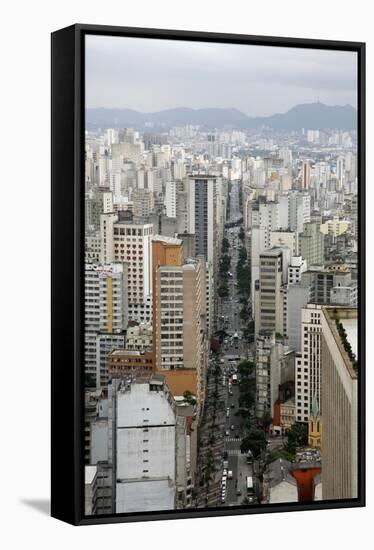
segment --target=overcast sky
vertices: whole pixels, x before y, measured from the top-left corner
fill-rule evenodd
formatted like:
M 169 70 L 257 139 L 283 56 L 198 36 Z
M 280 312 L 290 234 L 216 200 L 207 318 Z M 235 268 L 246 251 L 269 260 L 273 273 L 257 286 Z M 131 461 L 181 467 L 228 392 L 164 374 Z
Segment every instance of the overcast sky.
M 318 100 L 329 105 L 344 105 L 348 103 L 356 107 L 357 71 L 357 54 L 352 52 L 225 44 L 87 35 L 86 40 L 86 107 L 105 107 L 128 108 L 144 112 L 152 112 L 177 107 L 203 108 L 208 107 L 236 108 L 250 116 L 267 115 L 286 111 L 297 104 L 314 102 Z

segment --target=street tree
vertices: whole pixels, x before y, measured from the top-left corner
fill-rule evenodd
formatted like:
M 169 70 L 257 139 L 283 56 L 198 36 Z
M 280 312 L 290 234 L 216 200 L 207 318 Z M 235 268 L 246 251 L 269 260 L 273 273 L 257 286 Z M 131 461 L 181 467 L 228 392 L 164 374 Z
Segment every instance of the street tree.
M 265 434 L 262 430 L 258 429 L 253 429 L 243 438 L 241 444 L 240 449 L 242 453 L 247 453 L 250 449 L 255 459 L 258 458 L 263 450 L 266 448 L 266 438 Z
M 297 447 L 302 447 L 307 445 L 308 441 L 308 429 L 306 424 L 298 423 L 294 423 L 291 427 L 286 433 L 287 437 L 287 442 L 285 448 L 289 453 L 294 455 Z

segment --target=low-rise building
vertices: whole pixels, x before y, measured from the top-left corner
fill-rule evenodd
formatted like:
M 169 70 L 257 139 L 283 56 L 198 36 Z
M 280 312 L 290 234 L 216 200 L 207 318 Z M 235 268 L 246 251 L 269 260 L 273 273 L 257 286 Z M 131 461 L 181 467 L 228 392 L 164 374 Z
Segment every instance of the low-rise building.
M 153 371 L 153 360 L 154 356 L 152 351 L 139 351 L 123 349 L 121 350 L 113 350 L 108 356 L 108 374 L 109 378 L 117 378 L 132 375 L 137 377 L 150 375 Z

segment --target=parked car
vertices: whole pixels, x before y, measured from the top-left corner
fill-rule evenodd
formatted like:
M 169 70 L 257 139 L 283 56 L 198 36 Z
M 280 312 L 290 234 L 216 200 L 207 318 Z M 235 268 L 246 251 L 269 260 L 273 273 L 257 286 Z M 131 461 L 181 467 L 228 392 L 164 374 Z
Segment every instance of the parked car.
M 232 479 L 233 477 L 233 473 L 230 469 L 227 474 L 228 479 Z

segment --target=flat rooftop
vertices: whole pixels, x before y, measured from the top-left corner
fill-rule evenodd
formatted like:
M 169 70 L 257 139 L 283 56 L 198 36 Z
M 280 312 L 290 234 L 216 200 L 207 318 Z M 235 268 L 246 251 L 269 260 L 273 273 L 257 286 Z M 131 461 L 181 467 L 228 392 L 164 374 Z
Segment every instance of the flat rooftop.
M 180 245 L 182 244 L 182 240 L 177 238 L 164 236 L 162 235 L 156 235 L 152 237 L 152 241 L 162 242 L 166 244 L 177 245 L 175 246 Z

